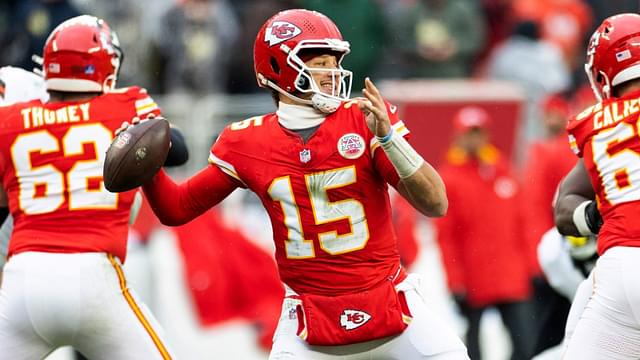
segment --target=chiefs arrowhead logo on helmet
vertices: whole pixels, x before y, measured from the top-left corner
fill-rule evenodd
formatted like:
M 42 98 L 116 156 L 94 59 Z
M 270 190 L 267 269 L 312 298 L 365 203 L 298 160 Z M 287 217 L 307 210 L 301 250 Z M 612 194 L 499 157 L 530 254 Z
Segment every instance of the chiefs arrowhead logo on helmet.
M 291 23 L 283 21 L 275 21 L 268 27 L 265 33 L 265 40 L 271 46 L 275 45 L 299 35 L 303 31 L 298 27 Z
M 254 44 L 254 68 L 258 85 L 262 87 L 270 88 L 292 99 L 301 104 L 310 105 L 324 113 L 331 113 L 337 110 L 341 103 L 349 99 L 352 82 L 352 72 L 343 68 L 341 63 L 345 55 L 350 52 L 350 46 L 348 42 L 344 41 L 337 26 L 326 16 L 317 12 L 303 9 L 290 9 L 278 13 L 266 21 L 262 26 L 256 37 Z M 335 68 L 327 69 L 316 69 L 310 68 L 299 54 L 310 50 L 316 52 L 335 56 L 338 64 Z M 317 71 L 330 72 L 333 85 L 331 93 L 324 92 L 312 77 L 312 73 Z
M 363 311 L 355 310 L 345 309 L 340 316 L 340 322 L 341 326 L 347 330 L 352 330 L 357 328 L 365 324 L 371 319 L 371 315 Z

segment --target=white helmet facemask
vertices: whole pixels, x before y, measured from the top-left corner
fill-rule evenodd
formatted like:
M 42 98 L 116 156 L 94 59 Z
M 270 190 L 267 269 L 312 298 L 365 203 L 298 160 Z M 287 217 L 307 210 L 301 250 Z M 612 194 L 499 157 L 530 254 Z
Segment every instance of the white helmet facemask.
M 293 50 L 284 45 L 280 47 L 287 55 L 287 64 L 297 71 L 298 75 L 294 84 L 297 91 L 303 94 L 311 94 L 310 99 L 303 99 L 287 92 L 270 82 L 271 86 L 284 95 L 300 103 L 311 105 L 320 112 L 328 114 L 335 112 L 343 101 L 349 100 L 352 83 L 352 72 L 348 70 L 343 69 L 340 64 L 343 57 L 350 52 L 349 42 L 333 39 L 324 39 L 322 40 L 304 40 L 297 44 Z M 338 67 L 334 69 L 328 68 L 310 68 L 305 63 L 298 55 L 302 49 L 325 49 L 332 51 L 342 53 L 338 60 Z M 315 73 L 329 73 L 330 84 L 325 84 L 324 80 L 318 85 L 312 76 Z M 321 88 L 325 86 L 330 87 L 330 92 Z

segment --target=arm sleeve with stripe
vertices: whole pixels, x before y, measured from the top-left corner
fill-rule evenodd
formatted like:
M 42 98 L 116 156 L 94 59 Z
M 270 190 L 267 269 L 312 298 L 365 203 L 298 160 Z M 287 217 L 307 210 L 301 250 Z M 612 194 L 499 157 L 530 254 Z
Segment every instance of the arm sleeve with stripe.
M 164 225 L 177 226 L 184 224 L 192 220 L 220 202 L 236 189 L 237 185 L 231 178 L 214 165 L 209 165 L 191 178 L 181 184 L 177 184 L 162 170 L 147 184 L 142 188 L 155 214 Z

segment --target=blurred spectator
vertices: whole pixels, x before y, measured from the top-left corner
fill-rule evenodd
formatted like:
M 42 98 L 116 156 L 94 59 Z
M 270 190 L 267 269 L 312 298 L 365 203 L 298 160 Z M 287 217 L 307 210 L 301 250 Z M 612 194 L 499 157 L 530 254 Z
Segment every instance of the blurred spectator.
M 606 18 L 613 15 L 621 13 L 631 13 L 638 12 L 639 8 L 638 0 L 586 0 L 586 1 L 592 9 L 595 20 L 594 24 L 599 24 Z
M 148 11 L 149 3 L 132 0 L 112 0 L 108 1 L 92 0 L 75 0 L 76 3 L 81 3 L 84 9 L 90 9 L 91 14 L 104 19 L 114 28 L 118 29 L 118 35 L 121 47 L 127 56 L 122 63 L 118 77 L 118 87 L 125 87 L 134 84 L 148 88 L 155 89 L 155 80 L 144 69 L 146 68 L 150 49 L 150 43 L 152 36 L 152 26 L 141 17 Z M 154 7 L 158 1 L 168 2 L 172 0 L 154 0 Z
M 513 0 L 513 6 L 514 16 L 519 19 L 536 22 L 539 26 L 542 38 L 553 43 L 560 48 L 569 67 L 573 69 L 580 63 L 583 58 L 582 45 L 591 28 L 593 19 L 591 10 L 583 0 Z
M 207 327 L 212 327 L 233 319 L 244 319 L 255 323 L 258 329 L 258 342 L 266 353 L 271 349 L 272 339 L 280 316 L 284 287 L 280 281 L 275 261 L 272 256 L 254 244 L 238 230 L 224 223 L 221 213 L 217 209 L 213 209 L 189 223 L 174 229 L 179 239 L 178 243 L 184 258 L 185 273 L 187 285 L 191 293 L 197 315 L 201 325 Z
M 8 10 L 13 10 L 14 14 L 9 14 L 5 37 L 7 41 L 0 55 L 3 63 L 8 64 L 30 70 L 36 65 L 31 58 L 34 54 L 41 55 L 47 37 L 54 28 L 63 21 L 82 14 L 69 0 L 24 0 L 15 2 L 12 9 L 10 4 Z
M 491 78 L 512 81 L 521 85 L 527 97 L 526 111 L 523 118 L 524 126 L 522 126 L 518 141 L 528 142 L 528 139 L 539 137 L 542 129 L 539 119 L 538 103 L 548 94 L 560 92 L 568 88 L 570 84 L 570 74 L 559 49 L 555 46 L 540 39 L 539 26 L 534 22 L 526 21 L 517 24 L 512 35 L 504 42 L 495 49 L 487 64 L 487 76 Z
M 256 78 L 253 68 L 253 45 L 258 31 L 264 22 L 274 14 L 282 10 L 292 8 L 296 8 L 297 0 L 266 0 L 256 1 L 244 0 L 233 2 L 241 24 L 235 45 L 226 49 L 230 57 L 229 65 L 227 73 L 232 75 L 227 78 L 227 91 L 231 93 L 251 93 L 258 92 L 262 93 L 262 91 L 257 85 Z
M 237 220 L 248 208 L 236 203 L 237 208 L 227 209 L 222 205 L 211 210 L 189 223 L 169 230 L 177 237 L 176 242 L 184 268 L 183 286 L 188 292 L 188 297 L 193 305 L 194 317 L 200 330 L 211 329 L 222 326 L 226 323 L 236 320 L 253 324 L 256 330 L 256 344 L 266 353 L 270 350 L 272 339 L 280 313 L 284 290 L 272 255 L 256 244 L 243 233 Z M 161 226 L 147 201 L 144 201 L 137 220 L 133 227 L 135 234 L 146 241 L 156 236 L 155 232 Z M 162 287 L 164 279 L 154 275 L 152 287 Z M 175 341 L 179 349 L 182 341 Z
M 402 68 L 399 73 L 387 74 L 392 76 L 411 77 L 443 78 L 466 77 L 470 75 L 473 61 L 485 42 L 485 26 L 484 17 L 474 2 L 465 0 L 417 0 L 413 1 L 386 1 L 386 7 L 390 28 L 392 47 L 387 54 L 389 62 L 399 64 Z M 395 58 L 401 56 L 400 60 Z
M 499 151 L 490 143 L 488 130 L 490 119 L 486 111 L 477 107 L 464 107 L 454 117 L 455 138 L 444 164 L 439 171 L 447 186 L 449 209 L 446 216 L 436 220 L 437 238 L 440 246 L 449 288 L 462 314 L 468 321 L 466 340 L 471 360 L 481 359 L 479 340 L 480 321 L 483 313 L 487 308 L 494 307 L 499 311 L 509 333 L 513 351 L 511 359 L 529 359 L 533 345 L 529 298 L 530 290 L 529 272 L 527 268 L 525 246 L 522 236 L 522 222 L 518 185 L 507 162 L 502 159 Z
M 410 269 L 418 257 L 420 250 L 420 244 L 416 235 L 419 214 L 411 205 L 408 201 L 395 191 L 390 191 L 390 198 L 392 210 L 392 221 L 397 240 L 401 263 L 405 268 Z
M 353 89 L 360 89 L 364 88 L 364 78 L 374 73 L 383 53 L 383 48 L 387 40 L 386 35 L 385 20 L 378 0 L 302 0 L 301 5 L 305 8 L 318 11 L 326 15 L 334 21 L 341 31 L 343 38 L 348 39 L 351 45 L 351 52 L 345 59 L 343 67 L 353 72 Z
M 480 5 L 487 22 L 487 39 L 485 45 L 478 56 L 477 62 L 483 63 L 496 45 L 500 43 L 510 35 L 514 24 L 511 8 L 511 0 L 481 0 Z
M 553 197 L 560 181 L 577 162 L 570 148 L 565 130 L 567 121 L 571 114 L 570 105 L 567 99 L 559 95 L 553 95 L 546 98 L 542 103 L 541 119 L 545 132 L 544 138 L 531 143 L 528 150 L 528 155 L 523 174 L 524 203 L 527 208 L 526 226 L 529 243 L 530 264 L 534 275 L 540 275 L 540 269 L 537 263 L 536 249 L 539 241 L 544 233 L 554 226 L 552 206 Z
M 16 8 L 19 2 L 18 0 L 6 0 L 1 2 L 0 3 L 0 49 L 4 49 L 0 54 L 0 65 L 9 64 L 8 58 L 10 58 L 9 45 L 13 40 L 14 32 L 12 28 L 13 24 L 13 18 L 16 12 Z
M 153 40 L 157 56 L 157 63 L 151 66 L 159 72 L 160 88 L 155 90 L 168 93 L 191 91 L 198 93 L 223 92 L 227 79 L 227 66 L 229 58 L 230 49 L 234 47 L 239 29 L 235 15 L 226 0 L 180 0 L 164 14 L 161 20 L 161 27 L 158 36 Z
M 571 151 L 565 130 L 566 124 L 571 114 L 570 102 L 561 95 L 553 95 L 546 98 L 542 104 L 542 121 L 545 131 L 545 137 L 532 143 L 529 147 L 527 160 L 523 178 L 523 202 L 527 216 L 523 227 L 528 246 L 529 262 L 532 278 L 534 278 L 534 302 L 536 318 L 536 345 L 533 353 L 537 354 L 561 343 L 564 336 L 564 327 L 569 310 L 570 304 L 564 297 L 554 291 L 542 274 L 538 259 L 538 248 L 540 240 L 548 230 L 555 227 L 553 216 L 552 203 L 556 189 L 560 181 L 576 163 L 575 157 Z

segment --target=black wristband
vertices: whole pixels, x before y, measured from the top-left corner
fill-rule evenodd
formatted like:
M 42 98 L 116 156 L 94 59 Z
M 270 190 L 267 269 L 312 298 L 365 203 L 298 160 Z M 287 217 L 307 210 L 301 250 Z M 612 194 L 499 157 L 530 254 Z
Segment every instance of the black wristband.
M 599 212 L 596 201 L 592 201 L 585 207 L 585 216 L 587 225 L 593 234 L 597 234 L 602 226 L 603 224 L 603 220 Z
M 186 143 L 182 134 L 177 128 L 172 127 L 170 132 L 171 142 L 171 147 L 167 156 L 167 158 L 164 164 L 165 167 L 179 166 L 184 164 L 188 161 L 189 157 L 188 147 L 187 149 Z

